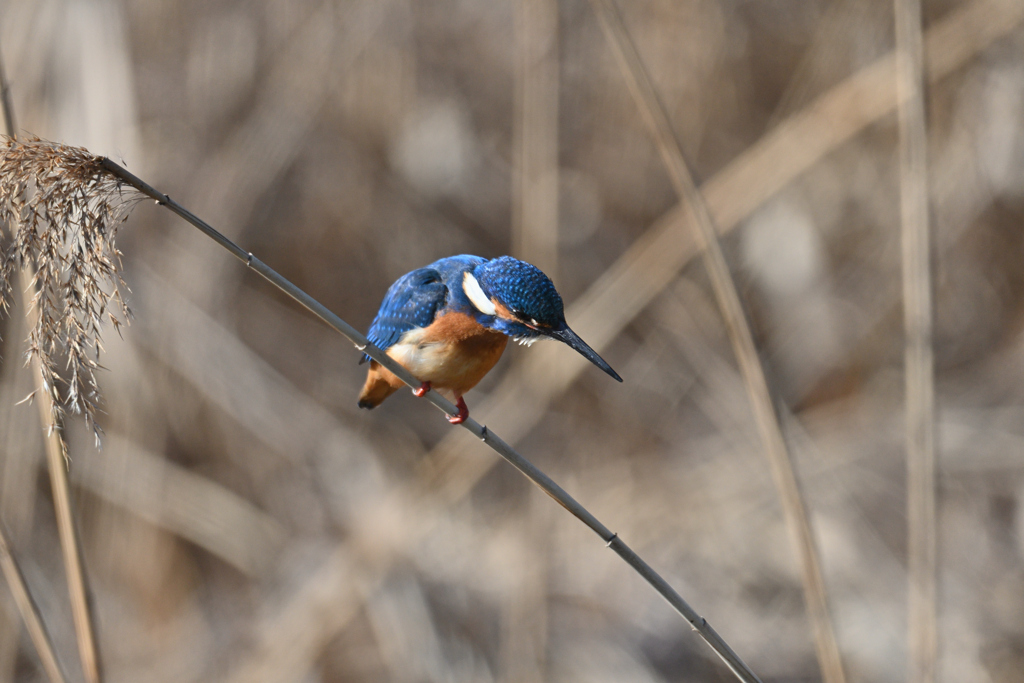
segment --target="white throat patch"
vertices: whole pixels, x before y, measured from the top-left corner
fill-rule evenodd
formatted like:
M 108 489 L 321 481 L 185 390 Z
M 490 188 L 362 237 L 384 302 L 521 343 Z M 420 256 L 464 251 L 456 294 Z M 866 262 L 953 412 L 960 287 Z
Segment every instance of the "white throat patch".
M 482 313 L 489 315 L 496 315 L 496 307 L 485 294 L 476 278 L 469 272 L 464 273 L 463 289 L 470 302 Z
M 518 336 L 513 338 L 513 340 L 521 345 L 527 346 L 528 347 L 533 345 L 537 341 L 543 338 L 538 336 L 530 337 Z

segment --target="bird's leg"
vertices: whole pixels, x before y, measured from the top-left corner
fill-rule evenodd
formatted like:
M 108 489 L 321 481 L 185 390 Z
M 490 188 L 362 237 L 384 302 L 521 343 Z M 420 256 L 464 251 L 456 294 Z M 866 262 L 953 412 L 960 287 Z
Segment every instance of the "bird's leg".
M 413 395 L 417 397 L 423 397 L 427 392 L 431 390 L 431 382 L 423 382 L 419 388 L 412 390 Z
M 466 404 L 463 397 L 459 395 L 456 405 L 459 410 L 458 414 L 454 416 L 447 416 L 447 420 L 453 425 L 462 423 L 468 418 L 469 414 L 468 406 Z

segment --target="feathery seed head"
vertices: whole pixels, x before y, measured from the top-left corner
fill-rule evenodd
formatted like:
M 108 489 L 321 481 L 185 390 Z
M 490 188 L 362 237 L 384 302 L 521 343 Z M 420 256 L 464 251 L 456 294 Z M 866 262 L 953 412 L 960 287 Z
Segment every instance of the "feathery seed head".
M 101 325 L 108 320 L 116 328 L 129 321 L 130 313 L 120 289 L 127 288 L 121 276 L 120 254 L 113 243 L 118 227 L 142 196 L 102 168 L 99 158 L 84 149 L 45 141 L 35 137 L 17 141 L 0 135 L 0 238 L 6 233 L 6 246 L 0 242 L 0 310 L 8 309 L 14 276 L 20 268 L 34 269 L 32 305 L 39 314 L 29 335 L 28 357 L 38 359 L 58 417 L 65 406 L 83 414 L 99 439 L 100 431 L 95 419 L 100 399 L 95 373 L 101 347 Z M 66 359 L 66 377 L 59 376 L 57 358 Z M 58 381 L 67 387 L 62 401 L 57 390 Z

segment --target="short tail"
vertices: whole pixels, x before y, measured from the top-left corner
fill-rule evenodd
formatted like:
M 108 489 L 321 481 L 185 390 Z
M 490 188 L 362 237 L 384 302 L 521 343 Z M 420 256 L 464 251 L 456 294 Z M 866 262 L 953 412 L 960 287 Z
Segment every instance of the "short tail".
M 388 397 L 405 384 L 388 370 L 375 361 L 371 361 L 366 381 L 358 399 L 358 407 L 368 409 L 372 409 L 379 405 Z

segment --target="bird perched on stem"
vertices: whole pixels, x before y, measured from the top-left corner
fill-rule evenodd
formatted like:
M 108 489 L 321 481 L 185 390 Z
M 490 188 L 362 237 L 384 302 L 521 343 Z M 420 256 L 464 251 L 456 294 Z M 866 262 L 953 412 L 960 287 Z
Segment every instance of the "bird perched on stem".
M 550 279 L 535 266 L 508 256 L 488 260 L 471 254 L 443 258 L 401 277 L 390 287 L 367 335 L 370 341 L 411 372 L 423 384 L 413 393 L 420 397 L 433 388 L 457 405 L 460 413 L 447 419 L 454 424 L 462 423 L 470 414 L 462 396 L 478 383 L 501 357 L 509 338 L 527 345 L 546 337 L 564 342 L 621 383 L 621 377 L 566 324 L 562 300 Z M 360 362 L 372 362 L 357 405 L 372 410 L 404 384 L 395 375 L 365 355 Z

